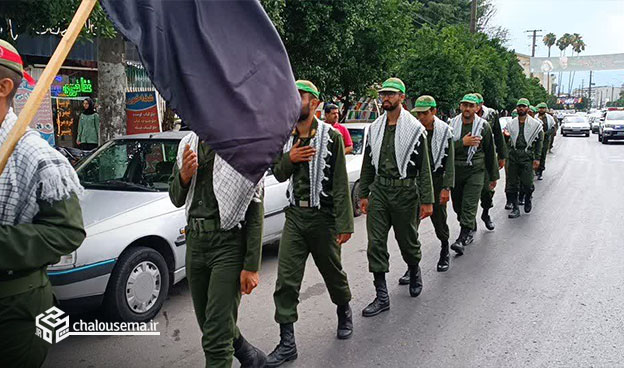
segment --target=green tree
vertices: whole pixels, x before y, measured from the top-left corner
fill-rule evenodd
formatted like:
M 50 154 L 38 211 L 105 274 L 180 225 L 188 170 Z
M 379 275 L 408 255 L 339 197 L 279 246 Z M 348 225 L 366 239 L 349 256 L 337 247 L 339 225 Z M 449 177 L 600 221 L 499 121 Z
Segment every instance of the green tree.
M 548 47 L 548 57 L 552 56 L 551 55 L 551 48 L 556 42 L 557 41 L 556 36 L 554 33 L 548 33 L 543 39 L 544 44 Z
M 571 44 L 573 52 L 573 57 L 575 52 L 577 57 L 579 54 L 585 50 L 586 46 L 585 42 L 583 40 L 581 35 L 577 33 L 574 33 L 571 39 Z M 575 71 L 571 73 L 571 77 L 568 90 L 568 94 L 570 94 L 574 83 L 575 73 Z

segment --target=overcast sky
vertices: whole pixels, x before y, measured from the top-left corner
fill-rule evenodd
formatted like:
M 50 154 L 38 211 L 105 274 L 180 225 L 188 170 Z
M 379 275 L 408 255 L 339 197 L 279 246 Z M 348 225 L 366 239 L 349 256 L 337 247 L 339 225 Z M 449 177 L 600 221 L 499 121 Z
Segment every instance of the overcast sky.
M 506 27 L 509 31 L 509 41 L 507 46 L 521 53 L 530 55 L 532 40 L 526 30 L 541 29 L 537 41 L 536 56 L 548 56 L 548 50 L 542 41 L 543 35 L 552 32 L 558 37 L 566 33 L 578 33 L 582 35 L 586 45 L 586 50 L 580 55 L 590 55 L 624 53 L 624 0 L 492 0 L 497 10 L 490 24 Z M 624 70 L 595 72 L 593 78 L 597 85 L 612 85 L 619 86 L 624 83 Z M 577 72 L 574 81 L 575 86 L 580 87 L 583 78 L 586 87 L 589 79 L 589 72 Z M 559 56 L 559 49 L 555 45 L 551 50 L 551 56 Z M 562 79 L 567 87 L 567 75 Z

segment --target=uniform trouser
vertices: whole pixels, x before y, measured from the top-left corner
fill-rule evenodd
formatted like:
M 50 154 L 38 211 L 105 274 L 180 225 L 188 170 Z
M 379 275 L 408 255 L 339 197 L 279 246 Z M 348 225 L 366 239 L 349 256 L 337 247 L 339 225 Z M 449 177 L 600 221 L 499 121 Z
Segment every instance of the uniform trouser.
M 484 182 L 483 187 L 481 191 L 480 202 L 481 200 L 481 206 L 484 210 L 489 209 L 493 207 L 493 198 L 495 193 L 495 189 L 490 189 L 489 185 L 491 181 L 490 180 L 489 176 L 486 171 L 484 174 Z
M 479 201 L 485 180 L 485 171 L 483 168 L 471 166 L 455 166 L 455 184 L 451 193 L 453 204 L 453 208 L 457 215 L 457 218 L 461 226 L 468 229 L 474 229 L 476 226 L 476 217 Z
M 370 273 L 389 273 L 389 254 L 387 248 L 387 240 L 389 231 L 392 226 L 404 261 L 409 266 L 417 266 L 421 258 L 421 245 L 418 238 L 420 203 L 419 194 L 417 186 L 407 187 L 399 187 L 383 186 L 378 183 L 374 183 L 369 198 L 367 221 L 368 247 L 367 253 Z
M 341 246 L 337 242 L 337 235 L 335 225 L 335 218 L 328 211 L 311 208 L 289 207 L 286 212 L 286 218 L 279 249 L 278 275 L 274 295 L 274 300 L 276 308 L 275 317 L 276 322 L 281 324 L 292 323 L 298 321 L 297 307 L 299 303 L 299 295 L 307 258 L 310 253 L 323 278 L 332 302 L 337 305 L 344 305 L 351 301 L 351 294 L 346 273 L 342 268 L 341 259 Z
M 35 335 L 35 317 L 54 305 L 51 286 L 48 282 L 45 286 L 33 289 L 26 292 L 0 299 L 0 367 L 7 368 L 28 368 L 41 367 L 46 357 L 50 344 Z
M 537 171 L 542 173 L 545 169 L 545 164 L 547 156 L 548 151 L 550 148 L 550 142 L 552 138 L 552 134 L 545 134 L 540 159 L 540 163 L 539 167 Z
M 202 344 L 206 360 L 206 367 L 231 367 L 234 350 L 233 341 L 239 337 L 240 333 L 236 325 L 240 296 L 240 274 L 243 268 L 245 252 L 244 236 L 241 230 L 235 229 L 230 231 L 198 232 L 192 230 L 187 232 L 186 273 L 190 288 L 194 308 L 197 320 L 202 331 Z
M 506 193 L 518 193 L 520 192 L 526 194 L 531 195 L 534 189 L 533 182 L 533 177 L 534 177 L 532 165 L 533 161 L 529 155 L 529 153 L 523 152 L 515 151 L 513 156 L 510 156 L 506 179 Z
M 442 205 L 440 203 L 440 193 L 442 189 L 442 185 L 443 179 L 442 175 L 438 175 L 434 174 L 433 176 L 434 196 L 433 213 L 431 216 L 431 220 L 433 224 L 436 236 L 439 240 L 443 241 L 447 241 L 449 238 L 449 227 L 447 223 L 447 208 L 446 204 Z

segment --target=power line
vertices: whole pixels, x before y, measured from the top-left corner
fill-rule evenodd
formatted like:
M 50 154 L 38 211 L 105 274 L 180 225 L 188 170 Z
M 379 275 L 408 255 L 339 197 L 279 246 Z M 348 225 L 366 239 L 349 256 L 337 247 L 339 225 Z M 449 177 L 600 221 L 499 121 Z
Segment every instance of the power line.
M 539 29 L 536 29 L 532 30 L 528 30 L 524 32 L 531 33 L 532 33 L 532 51 L 531 56 L 534 57 L 535 57 L 536 40 L 538 36 L 537 33 L 542 31 L 544 30 Z M 539 35 L 539 37 L 542 37 L 542 35 Z

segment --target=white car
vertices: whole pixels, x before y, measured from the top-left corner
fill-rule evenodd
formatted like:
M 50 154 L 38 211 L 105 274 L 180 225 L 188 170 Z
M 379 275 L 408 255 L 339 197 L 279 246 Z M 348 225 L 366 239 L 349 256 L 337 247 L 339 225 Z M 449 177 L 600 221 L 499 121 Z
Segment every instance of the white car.
M 598 139 L 604 144 L 608 144 L 609 141 L 614 140 L 624 140 L 624 110 L 613 110 L 607 112 L 605 119 L 602 123 L 599 128 L 599 135 Z
M 359 183 L 364 154 L 366 140 L 370 123 L 346 123 L 345 126 L 349 131 L 353 142 L 353 149 L 352 153 L 346 156 L 346 163 L 350 186 L 353 203 L 354 215 L 357 216 L 361 215 L 361 210 L 359 206 Z
M 166 132 L 154 134 L 144 134 L 121 137 L 106 143 L 77 167 L 77 173 L 87 193 L 80 200 L 87 237 L 81 246 L 74 252 L 61 258 L 60 262 L 48 268 L 48 274 L 56 296 L 63 306 L 96 307 L 103 304 L 112 317 L 126 321 L 142 321 L 150 319 L 158 312 L 167 296 L 170 286 L 185 278 L 185 258 L 186 248 L 185 229 L 186 221 L 184 208 L 177 208 L 171 203 L 168 193 L 168 181 L 175 163 L 179 140 L 190 132 Z M 284 211 L 289 204 L 286 195 L 287 183 L 280 183 L 269 173 L 265 180 L 265 215 L 263 243 L 271 243 L 280 238 L 285 218 Z
M 577 115 L 569 115 L 565 116 L 561 125 L 561 132 L 563 136 L 574 134 L 582 134 L 589 138 L 591 128 L 589 123 L 586 117 Z

